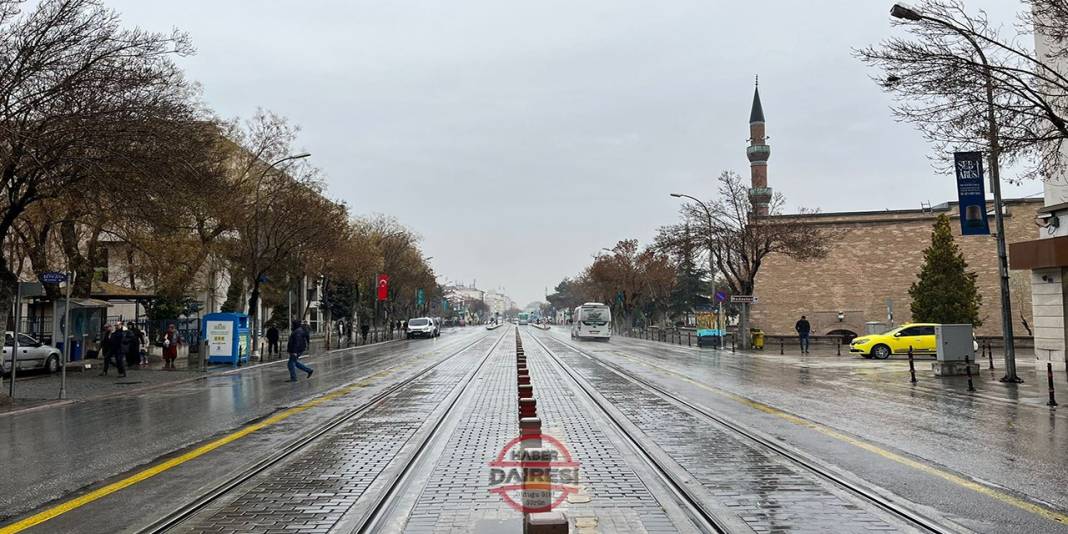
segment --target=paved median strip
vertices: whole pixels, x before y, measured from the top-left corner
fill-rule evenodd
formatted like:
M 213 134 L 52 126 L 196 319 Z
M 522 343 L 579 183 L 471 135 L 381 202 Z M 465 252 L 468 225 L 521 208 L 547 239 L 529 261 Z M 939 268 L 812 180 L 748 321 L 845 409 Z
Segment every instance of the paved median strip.
M 360 388 L 366 387 L 374 380 L 389 374 L 389 370 L 378 372 L 350 385 L 342 387 L 300 405 L 290 408 L 191 450 L 174 458 L 167 460 L 122 479 L 106 485 L 47 509 L 4 527 L 0 527 L 0 534 L 9 534 L 18 533 L 141 482 L 247 436 L 253 433 L 278 423 L 288 418 L 327 402 L 344 396 Z
M 1063 513 L 971 480 L 965 477 L 924 463 L 893 452 L 852 436 L 843 433 L 825 425 L 809 420 L 774 407 L 692 379 L 681 373 L 616 351 L 613 353 L 640 365 L 653 368 L 668 373 L 702 389 L 760 411 L 781 418 L 794 424 L 815 430 L 825 435 L 875 454 L 892 461 L 912 468 L 1028 512 L 1062 524 L 1068 524 L 1068 514 Z

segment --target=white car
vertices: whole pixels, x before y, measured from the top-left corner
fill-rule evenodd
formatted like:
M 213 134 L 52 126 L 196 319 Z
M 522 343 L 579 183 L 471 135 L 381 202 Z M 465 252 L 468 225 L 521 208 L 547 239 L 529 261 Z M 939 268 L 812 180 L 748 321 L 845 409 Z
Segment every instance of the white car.
M 59 371 L 61 363 L 61 352 L 57 348 L 44 344 L 25 334 L 19 334 L 17 365 L 19 371 L 39 369 L 44 369 L 50 373 Z M 7 331 L 5 337 L 5 343 L 3 351 L 3 362 L 2 369 L 4 374 L 10 373 L 12 365 L 13 332 Z
M 407 324 L 406 337 L 409 339 L 416 337 L 426 337 L 430 338 L 437 337 L 440 332 L 434 319 L 424 317 L 410 319 Z

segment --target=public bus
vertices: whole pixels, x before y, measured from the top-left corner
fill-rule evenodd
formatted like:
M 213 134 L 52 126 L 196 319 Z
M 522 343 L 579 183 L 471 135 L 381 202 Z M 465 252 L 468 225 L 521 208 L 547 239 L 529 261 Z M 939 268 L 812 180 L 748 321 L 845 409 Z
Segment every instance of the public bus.
M 571 338 L 576 339 L 609 339 L 611 335 L 611 311 L 609 306 L 604 304 L 590 302 L 574 308 L 572 316 Z
M 518 315 L 518 325 L 525 325 L 529 324 L 530 314 L 527 312 L 519 312 Z

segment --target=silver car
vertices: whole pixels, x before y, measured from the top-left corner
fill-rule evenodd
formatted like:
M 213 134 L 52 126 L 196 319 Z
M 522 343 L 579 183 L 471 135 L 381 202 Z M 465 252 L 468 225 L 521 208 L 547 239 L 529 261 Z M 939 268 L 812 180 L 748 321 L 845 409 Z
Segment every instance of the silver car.
M 44 344 L 25 334 L 19 334 L 17 366 L 19 371 L 39 369 L 44 369 L 49 373 L 60 371 L 61 353 L 57 348 Z M 12 365 L 13 332 L 8 331 L 5 335 L 5 343 L 3 353 L 3 362 L 2 369 L 5 374 L 10 373 Z

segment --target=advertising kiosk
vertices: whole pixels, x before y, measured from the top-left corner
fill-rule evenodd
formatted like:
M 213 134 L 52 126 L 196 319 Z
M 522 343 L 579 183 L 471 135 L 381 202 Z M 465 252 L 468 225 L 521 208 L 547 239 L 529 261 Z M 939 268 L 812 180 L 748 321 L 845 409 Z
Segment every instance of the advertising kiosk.
M 248 362 L 251 345 L 251 332 L 249 326 L 249 315 L 242 313 L 219 312 L 205 315 L 202 319 L 202 331 L 207 342 L 208 349 L 207 358 L 208 363 L 220 363 L 229 364 L 235 367 Z

